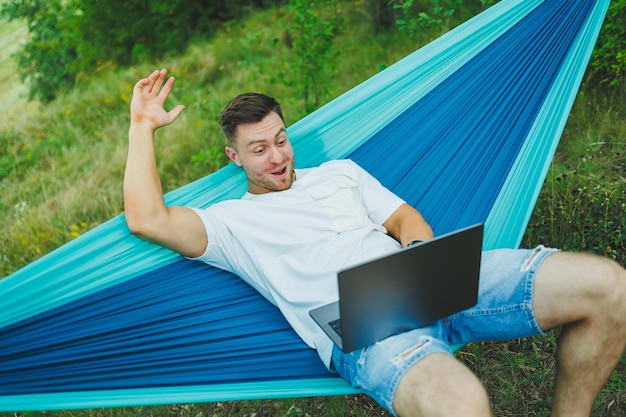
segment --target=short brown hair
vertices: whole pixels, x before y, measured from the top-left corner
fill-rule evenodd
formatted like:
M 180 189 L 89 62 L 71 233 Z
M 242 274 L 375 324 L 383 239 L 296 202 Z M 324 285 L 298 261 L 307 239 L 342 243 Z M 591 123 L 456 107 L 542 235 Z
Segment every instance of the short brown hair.
M 228 142 L 229 146 L 235 148 L 235 136 L 237 127 L 242 124 L 252 123 L 261 121 L 271 112 L 275 112 L 284 121 L 280 104 L 273 98 L 261 93 L 245 93 L 239 95 L 231 100 L 222 111 L 219 118 L 219 124 Z

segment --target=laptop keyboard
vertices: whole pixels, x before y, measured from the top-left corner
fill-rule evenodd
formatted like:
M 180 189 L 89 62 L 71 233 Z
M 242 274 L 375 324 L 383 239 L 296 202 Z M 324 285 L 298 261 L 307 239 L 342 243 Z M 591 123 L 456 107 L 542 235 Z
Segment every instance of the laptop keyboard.
M 340 336 L 342 336 L 342 332 L 341 321 L 342 320 L 338 319 L 328 323 L 331 328 Z

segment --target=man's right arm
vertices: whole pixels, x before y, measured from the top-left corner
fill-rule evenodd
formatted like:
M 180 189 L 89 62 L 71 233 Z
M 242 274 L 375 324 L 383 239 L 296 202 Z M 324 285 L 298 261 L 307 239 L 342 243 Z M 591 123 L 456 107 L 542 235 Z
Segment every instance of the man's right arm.
M 164 204 L 162 188 L 157 168 L 155 152 L 154 135 L 158 128 L 173 123 L 183 110 L 183 106 L 177 106 L 169 112 L 164 111 L 163 105 L 173 85 L 173 77 L 165 83 L 166 70 L 152 72 L 149 78 L 141 80 L 135 85 L 131 107 L 131 122 L 129 132 L 129 146 L 124 181 L 124 204 L 127 225 L 132 233 L 144 239 L 166 247 L 188 257 L 196 257 L 204 253 L 208 242 L 206 232 L 202 221 L 192 209 L 184 207 L 168 207 Z

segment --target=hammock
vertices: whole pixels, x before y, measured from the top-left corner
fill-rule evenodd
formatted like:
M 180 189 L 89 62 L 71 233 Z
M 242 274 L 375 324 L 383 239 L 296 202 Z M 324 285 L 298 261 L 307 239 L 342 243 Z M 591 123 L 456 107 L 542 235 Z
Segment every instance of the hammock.
M 316 353 L 303 344 L 276 309 L 238 278 L 226 272 L 195 262 L 131 236 L 120 215 L 0 281 L 0 410 L 59 409 L 217 401 L 280 397 L 346 394 L 358 392 L 325 370 Z M 295 147 L 299 166 L 313 166 L 330 159 L 351 158 L 423 213 L 438 234 L 478 222 L 485 222 L 484 248 L 518 247 L 574 100 L 608 6 L 608 0 L 505 0 L 368 80 L 287 129 Z M 232 165 L 166 195 L 166 204 L 204 207 L 227 198 L 237 198 L 245 192 L 246 182 L 240 169 Z

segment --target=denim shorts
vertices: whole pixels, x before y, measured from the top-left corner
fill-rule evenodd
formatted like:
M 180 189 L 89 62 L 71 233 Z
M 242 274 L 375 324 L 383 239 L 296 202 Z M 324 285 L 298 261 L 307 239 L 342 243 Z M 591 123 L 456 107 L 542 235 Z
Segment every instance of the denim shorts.
M 424 357 L 433 353 L 446 353 L 452 355 L 455 346 L 470 342 L 506 340 L 543 334 L 537 323 L 532 310 L 533 283 L 536 270 L 545 257 L 557 250 L 540 246 L 535 249 L 525 250 L 501 249 L 483 252 L 481 266 L 478 302 L 476 306 L 424 327 L 387 338 L 371 346 L 346 354 L 335 346 L 332 358 L 332 365 L 335 371 L 354 387 L 362 390 L 395 416 L 392 404 L 395 391 L 400 379 L 411 366 Z

